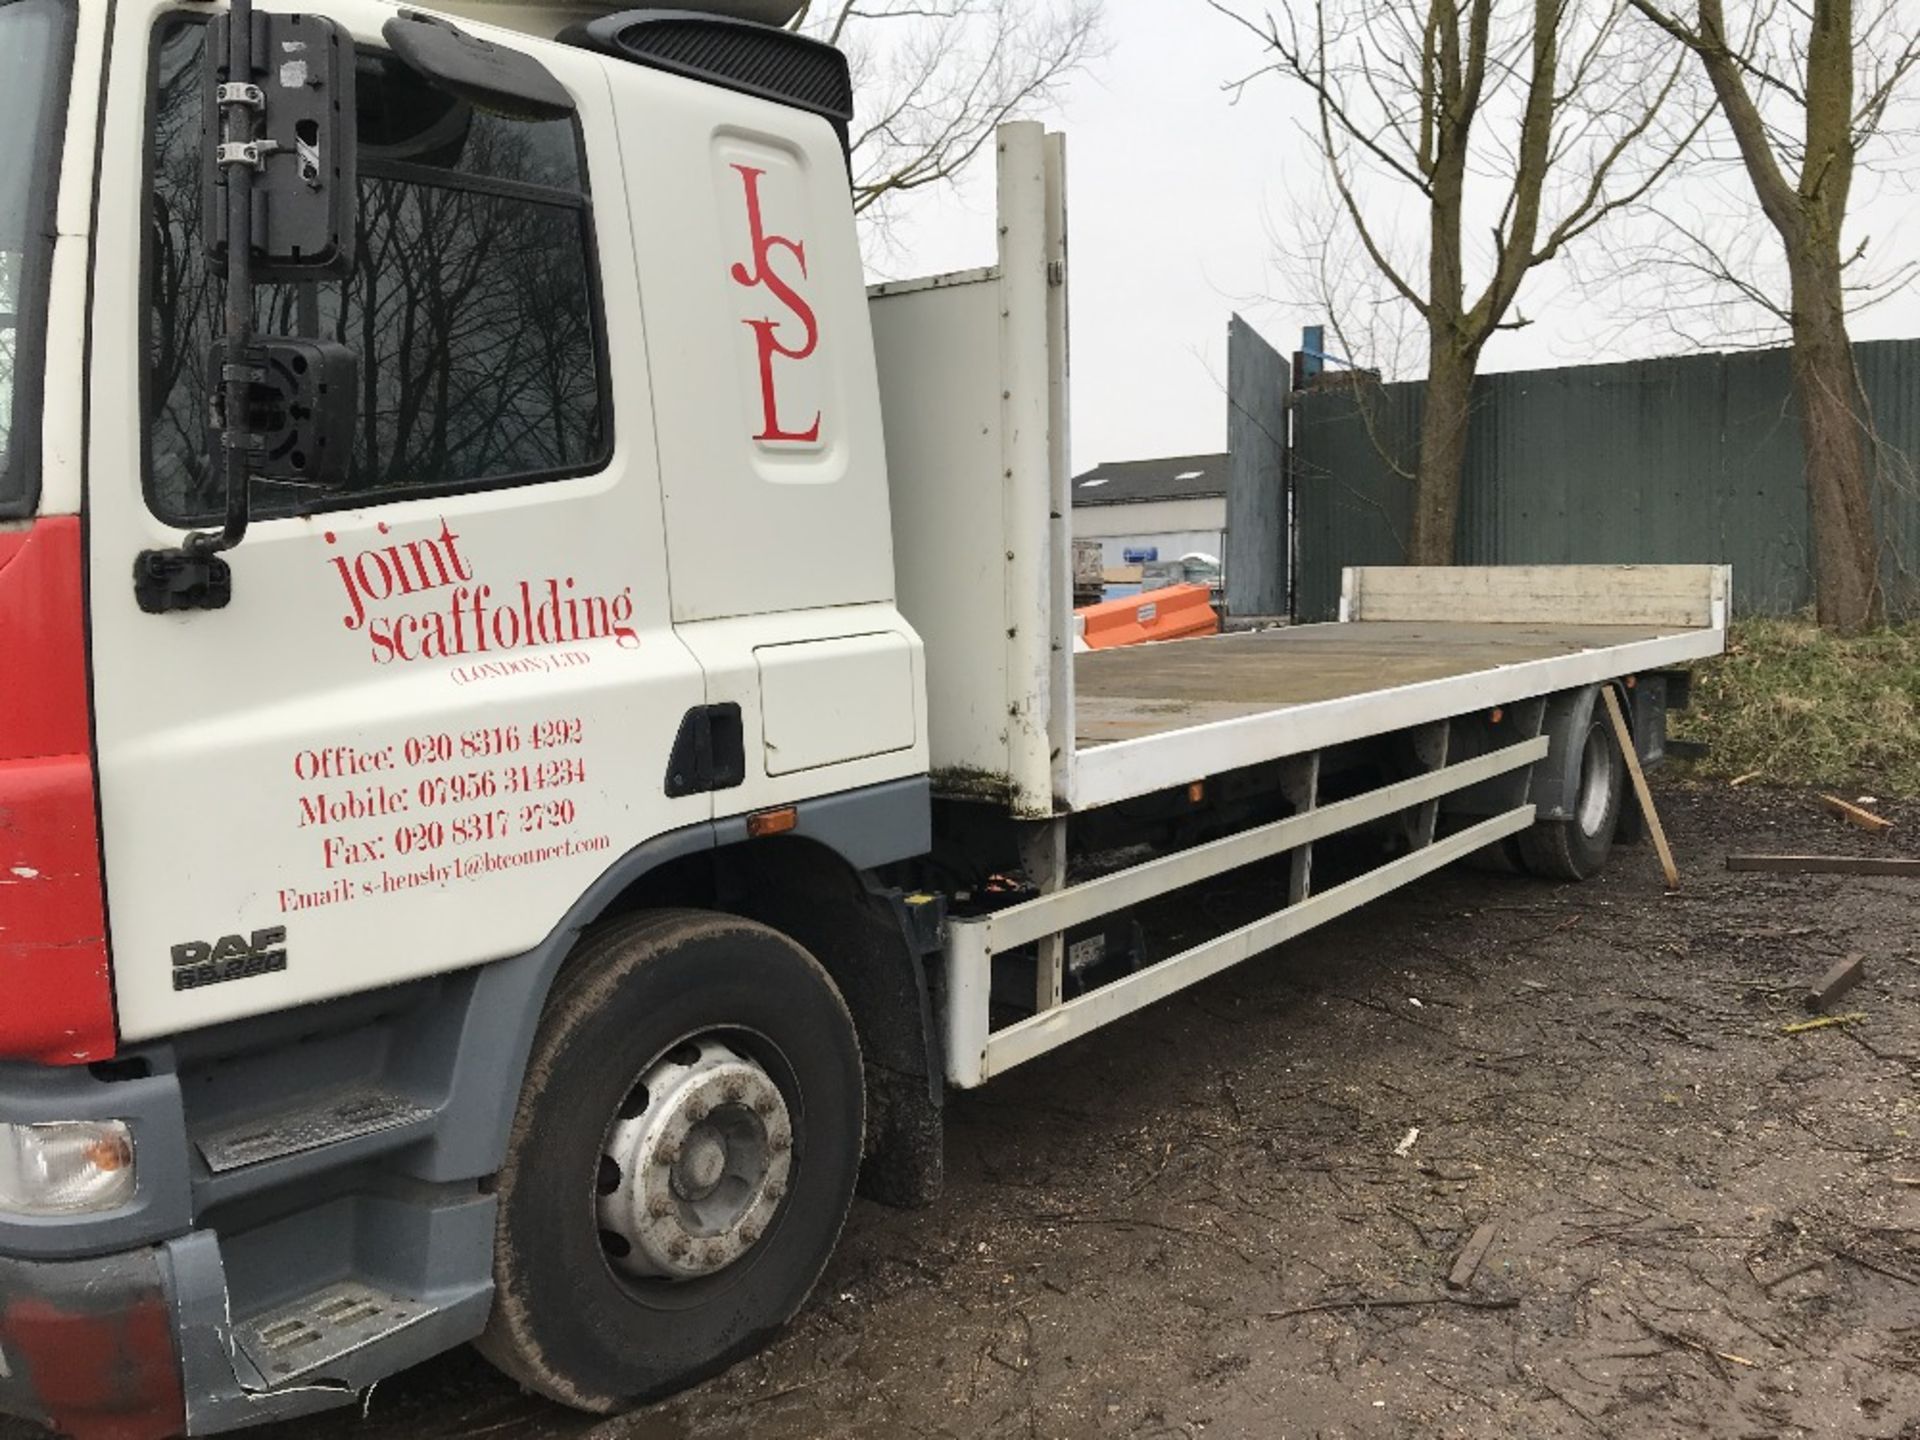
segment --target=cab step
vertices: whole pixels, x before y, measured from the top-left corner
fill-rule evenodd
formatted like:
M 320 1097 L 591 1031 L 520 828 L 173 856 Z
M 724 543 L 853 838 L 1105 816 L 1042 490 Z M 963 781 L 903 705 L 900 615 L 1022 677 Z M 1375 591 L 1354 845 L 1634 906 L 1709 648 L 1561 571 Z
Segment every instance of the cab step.
M 359 1085 L 333 1089 L 293 1109 L 222 1128 L 198 1138 L 197 1145 L 210 1171 L 217 1174 L 399 1128 L 431 1121 L 434 1112 L 402 1094 L 378 1086 Z
M 312 1377 L 343 1356 L 414 1325 L 432 1313 L 434 1308 L 352 1280 L 339 1282 L 235 1325 L 235 1338 L 240 1349 L 271 1388 Z

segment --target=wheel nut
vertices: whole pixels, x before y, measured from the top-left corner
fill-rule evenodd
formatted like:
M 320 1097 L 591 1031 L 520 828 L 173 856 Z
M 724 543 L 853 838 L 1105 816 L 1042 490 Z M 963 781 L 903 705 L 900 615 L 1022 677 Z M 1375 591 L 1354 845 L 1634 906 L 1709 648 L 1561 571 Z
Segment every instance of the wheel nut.
M 690 1248 L 686 1239 L 682 1237 L 677 1237 L 670 1242 L 668 1249 L 670 1256 L 676 1259 L 682 1259 L 686 1257 Z
M 673 1213 L 673 1204 L 665 1195 L 654 1197 L 649 1206 L 649 1214 L 656 1219 L 665 1219 Z
M 709 1107 L 705 1099 L 695 1099 L 690 1101 L 686 1107 L 686 1114 L 689 1119 L 695 1122 L 703 1121 L 709 1113 Z

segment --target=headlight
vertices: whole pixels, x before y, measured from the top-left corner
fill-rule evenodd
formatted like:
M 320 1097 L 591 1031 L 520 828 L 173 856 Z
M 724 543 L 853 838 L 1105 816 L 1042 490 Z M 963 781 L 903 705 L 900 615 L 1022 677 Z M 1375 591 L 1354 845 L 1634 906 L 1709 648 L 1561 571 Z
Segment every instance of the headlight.
M 135 1194 L 134 1146 L 130 1129 L 123 1120 L 34 1124 L 0 1124 L 0 1210 L 41 1216 L 110 1210 L 130 1202 Z

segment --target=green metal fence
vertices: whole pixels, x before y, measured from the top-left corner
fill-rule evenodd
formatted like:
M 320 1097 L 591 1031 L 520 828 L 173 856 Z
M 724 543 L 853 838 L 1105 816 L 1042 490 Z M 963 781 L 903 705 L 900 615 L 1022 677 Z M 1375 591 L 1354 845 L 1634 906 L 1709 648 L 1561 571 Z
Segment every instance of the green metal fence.
M 1787 351 L 1783 349 L 1502 374 L 1478 382 L 1465 471 L 1457 554 L 1459 563 L 1718 562 L 1734 566 L 1736 613 L 1790 613 L 1810 606 L 1808 511 Z M 1345 384 L 1339 376 L 1295 397 L 1293 452 L 1298 559 L 1296 613 L 1303 622 L 1335 617 L 1342 566 L 1403 562 L 1423 386 Z M 1920 360 L 1920 340 L 1863 343 L 1855 348 L 1882 455 L 1878 505 L 1890 609 L 1898 616 L 1920 616 Z

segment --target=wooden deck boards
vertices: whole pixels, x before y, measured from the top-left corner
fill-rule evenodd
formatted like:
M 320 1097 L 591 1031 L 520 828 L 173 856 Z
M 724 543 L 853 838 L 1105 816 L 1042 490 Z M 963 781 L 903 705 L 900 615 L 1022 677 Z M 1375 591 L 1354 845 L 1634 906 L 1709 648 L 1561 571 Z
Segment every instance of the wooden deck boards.
M 1535 625 L 1520 623 L 1367 622 L 1314 625 L 1091 652 L 1075 656 L 1075 739 L 1082 747 L 1164 733 L 1217 721 L 1343 698 L 1674 634 L 1676 627 L 1648 625 Z

